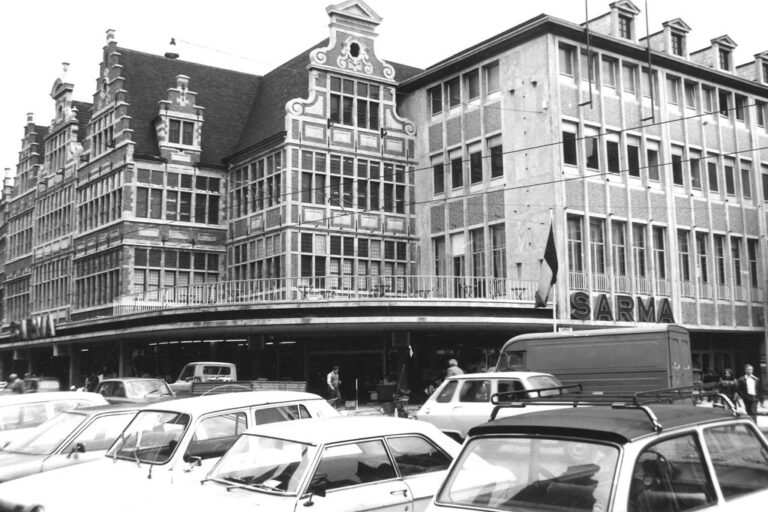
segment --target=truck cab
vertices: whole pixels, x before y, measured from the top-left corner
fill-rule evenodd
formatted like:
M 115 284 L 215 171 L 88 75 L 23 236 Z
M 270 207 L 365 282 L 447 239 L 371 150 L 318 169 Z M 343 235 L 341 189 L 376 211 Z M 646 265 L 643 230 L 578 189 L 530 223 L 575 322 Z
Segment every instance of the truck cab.
M 237 372 L 236 365 L 232 363 L 222 362 L 192 362 L 185 365 L 181 371 L 176 381 L 170 385 L 176 395 L 185 395 L 191 393 L 192 382 L 231 382 L 237 380 Z

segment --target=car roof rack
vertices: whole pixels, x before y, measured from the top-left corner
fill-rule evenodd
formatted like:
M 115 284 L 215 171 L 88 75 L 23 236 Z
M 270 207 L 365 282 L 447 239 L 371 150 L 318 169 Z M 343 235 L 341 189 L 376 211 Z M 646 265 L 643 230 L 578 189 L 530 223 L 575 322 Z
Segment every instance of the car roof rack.
M 691 400 L 692 406 L 703 402 L 705 398 L 709 399 L 715 407 L 727 408 L 735 417 L 739 415 L 732 401 L 725 395 L 719 392 L 715 383 L 648 390 L 633 393 L 611 392 L 599 392 L 584 393 L 582 385 L 578 384 L 494 393 L 490 400 L 495 406 L 490 417 L 490 421 L 495 420 L 500 410 L 509 407 L 525 407 L 529 405 L 558 405 L 575 407 L 584 406 L 609 406 L 615 409 L 640 409 L 649 417 L 655 432 L 661 432 L 662 426 L 653 412 L 648 406 L 652 404 L 672 404 L 681 400 Z

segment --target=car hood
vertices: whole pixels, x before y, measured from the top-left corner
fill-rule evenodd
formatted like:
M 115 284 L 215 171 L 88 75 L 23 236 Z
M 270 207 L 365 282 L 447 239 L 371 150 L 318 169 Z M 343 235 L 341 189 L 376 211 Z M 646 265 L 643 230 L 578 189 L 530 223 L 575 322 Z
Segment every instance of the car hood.
M 296 497 L 275 496 L 243 489 L 234 489 L 227 491 L 225 486 L 211 481 L 203 485 L 168 485 L 166 479 L 136 479 L 135 471 L 149 472 L 147 463 L 137 467 L 135 463 L 116 462 L 106 457 L 96 461 L 37 474 L 0 484 L 1 499 L 13 505 L 43 505 L 47 512 L 103 512 L 106 506 L 112 512 L 133 512 L 147 509 L 147 504 L 151 503 L 151 510 L 218 510 L 225 501 L 227 512 L 242 512 L 257 510 L 293 511 Z M 168 471 L 157 465 L 152 472 Z
M 6 452 L 0 452 L 0 483 L 36 473 L 40 471 L 43 463 L 48 455 L 36 455 Z

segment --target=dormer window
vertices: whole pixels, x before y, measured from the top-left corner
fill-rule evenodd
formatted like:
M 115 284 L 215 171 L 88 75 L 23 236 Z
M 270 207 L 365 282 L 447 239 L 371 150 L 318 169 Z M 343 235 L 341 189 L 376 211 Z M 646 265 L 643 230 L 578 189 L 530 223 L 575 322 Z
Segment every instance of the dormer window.
M 632 40 L 632 18 L 628 16 L 623 15 L 619 15 L 619 33 L 620 37 L 627 39 Z
M 762 65 L 763 82 L 767 84 L 768 84 L 768 62 L 763 62 Z
M 184 121 L 171 119 L 169 123 L 169 135 L 168 139 L 170 143 L 191 146 L 194 144 L 193 139 L 194 127 L 194 123 L 190 121 Z
M 730 50 L 721 48 L 719 50 L 719 59 L 720 69 L 730 71 L 731 67 L 730 66 Z
M 672 54 L 679 56 L 684 56 L 684 35 L 677 33 L 672 33 L 671 36 Z

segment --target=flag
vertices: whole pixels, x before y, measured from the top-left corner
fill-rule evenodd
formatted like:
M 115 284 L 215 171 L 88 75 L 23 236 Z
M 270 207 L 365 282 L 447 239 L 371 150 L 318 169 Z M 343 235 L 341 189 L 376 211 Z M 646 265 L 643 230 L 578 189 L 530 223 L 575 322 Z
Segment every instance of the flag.
M 542 265 L 540 271 L 539 287 L 535 294 L 535 307 L 545 307 L 548 302 L 550 292 L 552 287 L 556 282 L 558 267 L 558 263 L 552 224 L 550 228 Z

